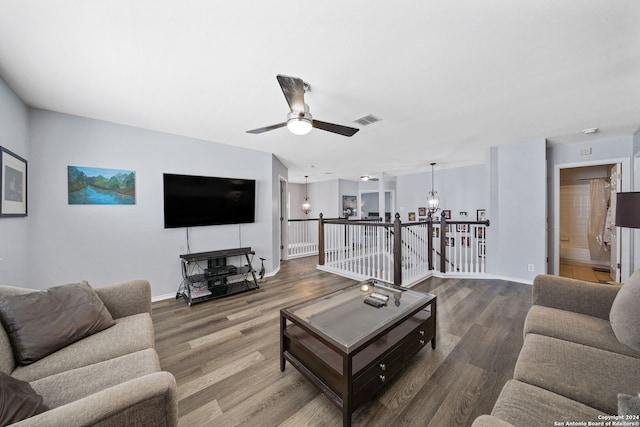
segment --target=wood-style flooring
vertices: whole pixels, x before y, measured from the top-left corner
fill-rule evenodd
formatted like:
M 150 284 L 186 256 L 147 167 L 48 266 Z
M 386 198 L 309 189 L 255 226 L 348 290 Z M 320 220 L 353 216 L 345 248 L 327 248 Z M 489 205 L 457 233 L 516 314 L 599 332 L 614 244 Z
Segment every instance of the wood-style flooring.
M 299 303 L 344 287 L 354 282 L 316 269 L 316 257 L 285 261 L 279 273 L 261 283 L 259 290 L 189 306 L 182 300 L 169 299 L 153 303 L 153 315 L 156 337 L 156 346 L 163 368 L 174 375 L 178 383 L 179 421 L 180 426 L 341 426 L 342 412 L 334 406 L 294 368 L 288 363 L 284 372 L 279 369 L 279 308 Z M 353 417 L 353 426 L 469 426 L 477 416 L 490 412 L 504 383 L 511 377 L 521 347 L 524 318 L 530 306 L 532 286 L 496 280 L 442 279 L 431 278 L 412 288 L 438 295 L 437 350 L 425 346 L 373 400 L 356 411 Z
M 559 276 L 597 283 L 607 283 L 613 280 L 610 273 L 607 271 L 599 271 L 603 269 L 596 268 L 592 265 L 566 260 L 560 260 Z

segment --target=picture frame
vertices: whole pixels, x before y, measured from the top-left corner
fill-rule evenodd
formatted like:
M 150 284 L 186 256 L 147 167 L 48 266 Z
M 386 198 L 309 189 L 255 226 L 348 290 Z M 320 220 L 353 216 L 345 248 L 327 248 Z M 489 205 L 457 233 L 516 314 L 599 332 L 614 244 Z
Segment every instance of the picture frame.
M 477 212 L 477 221 L 479 222 L 483 221 L 482 222 L 486 221 L 486 210 L 484 209 L 478 209 Z
M 432 237 L 438 239 L 440 238 L 440 228 L 438 227 L 434 227 L 432 233 Z
M 419 213 L 418 213 L 420 217 L 425 217 L 427 215 L 426 211 L 426 207 L 419 207 L 418 210 Z
M 21 157 L 1 146 L 0 149 L 0 217 L 27 217 L 27 161 Z
M 456 231 L 459 232 L 469 232 L 469 224 L 456 224 Z
M 465 247 L 470 247 L 471 245 L 471 238 L 468 236 L 461 236 L 461 246 Z
M 416 218 L 415 212 L 409 212 L 408 215 L 408 220 L 409 222 L 413 222 L 417 219 Z
M 93 167 L 75 166 L 67 166 L 67 175 L 68 205 L 134 205 L 136 202 L 135 170 L 110 169 Z
M 483 241 L 479 241 L 478 244 L 478 256 L 481 258 L 486 258 L 486 242 Z
M 445 246 L 455 247 L 455 238 L 453 237 L 446 237 L 445 240 Z
M 451 210 L 444 210 L 443 209 L 442 214 L 445 218 L 445 219 L 450 220 L 451 218 Z
M 483 227 L 476 227 L 475 230 L 475 237 L 477 238 L 484 239 L 486 235 L 485 230 L 487 230 Z
M 350 195 L 343 195 L 343 215 L 345 218 L 357 216 L 357 197 Z

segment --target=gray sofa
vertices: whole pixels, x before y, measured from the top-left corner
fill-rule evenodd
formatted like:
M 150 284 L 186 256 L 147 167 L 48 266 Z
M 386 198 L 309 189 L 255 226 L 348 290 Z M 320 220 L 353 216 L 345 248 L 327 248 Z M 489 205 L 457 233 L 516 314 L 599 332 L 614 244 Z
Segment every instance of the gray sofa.
M 640 269 L 622 286 L 591 283 L 548 275 L 536 276 L 533 286 L 532 305 L 526 319 L 524 329 L 524 343 L 515 368 L 513 378 L 504 386 L 490 415 L 484 415 L 474 420 L 473 427 L 583 425 L 612 421 L 623 422 L 625 418 L 614 418 L 620 414 L 638 413 L 640 385 Z M 625 419 L 637 423 L 637 418 Z
M 3 327 L 0 331 L 0 369 L 12 380 L 16 379 L 28 382 L 49 409 L 15 424 L 19 426 L 177 426 L 177 403 L 175 378 L 169 373 L 161 371 L 158 356 L 154 349 L 155 340 L 151 314 L 151 292 L 149 283 L 144 280 L 132 280 L 93 289 L 112 317 L 112 326 L 72 343 L 32 363 L 21 365 L 17 362 L 3 316 Z M 0 286 L 0 295 L 22 295 L 33 291 L 22 288 Z

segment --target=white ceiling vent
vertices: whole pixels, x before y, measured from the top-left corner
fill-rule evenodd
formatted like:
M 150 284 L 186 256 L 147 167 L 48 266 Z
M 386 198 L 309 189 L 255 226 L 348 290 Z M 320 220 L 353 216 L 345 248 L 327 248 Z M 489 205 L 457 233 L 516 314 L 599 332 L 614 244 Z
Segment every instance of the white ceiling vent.
M 363 116 L 352 121 L 355 123 L 359 124 L 363 126 L 366 126 L 379 121 L 382 120 L 372 114 L 368 114 L 368 115 Z

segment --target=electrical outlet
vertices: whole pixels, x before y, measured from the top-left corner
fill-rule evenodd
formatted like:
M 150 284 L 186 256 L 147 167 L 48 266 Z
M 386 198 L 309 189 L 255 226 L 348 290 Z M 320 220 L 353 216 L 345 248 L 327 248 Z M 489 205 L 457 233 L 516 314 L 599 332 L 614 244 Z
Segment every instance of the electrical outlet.
M 529 272 L 533 272 L 534 270 L 534 265 L 532 264 L 528 264 L 528 266 L 527 267 Z

